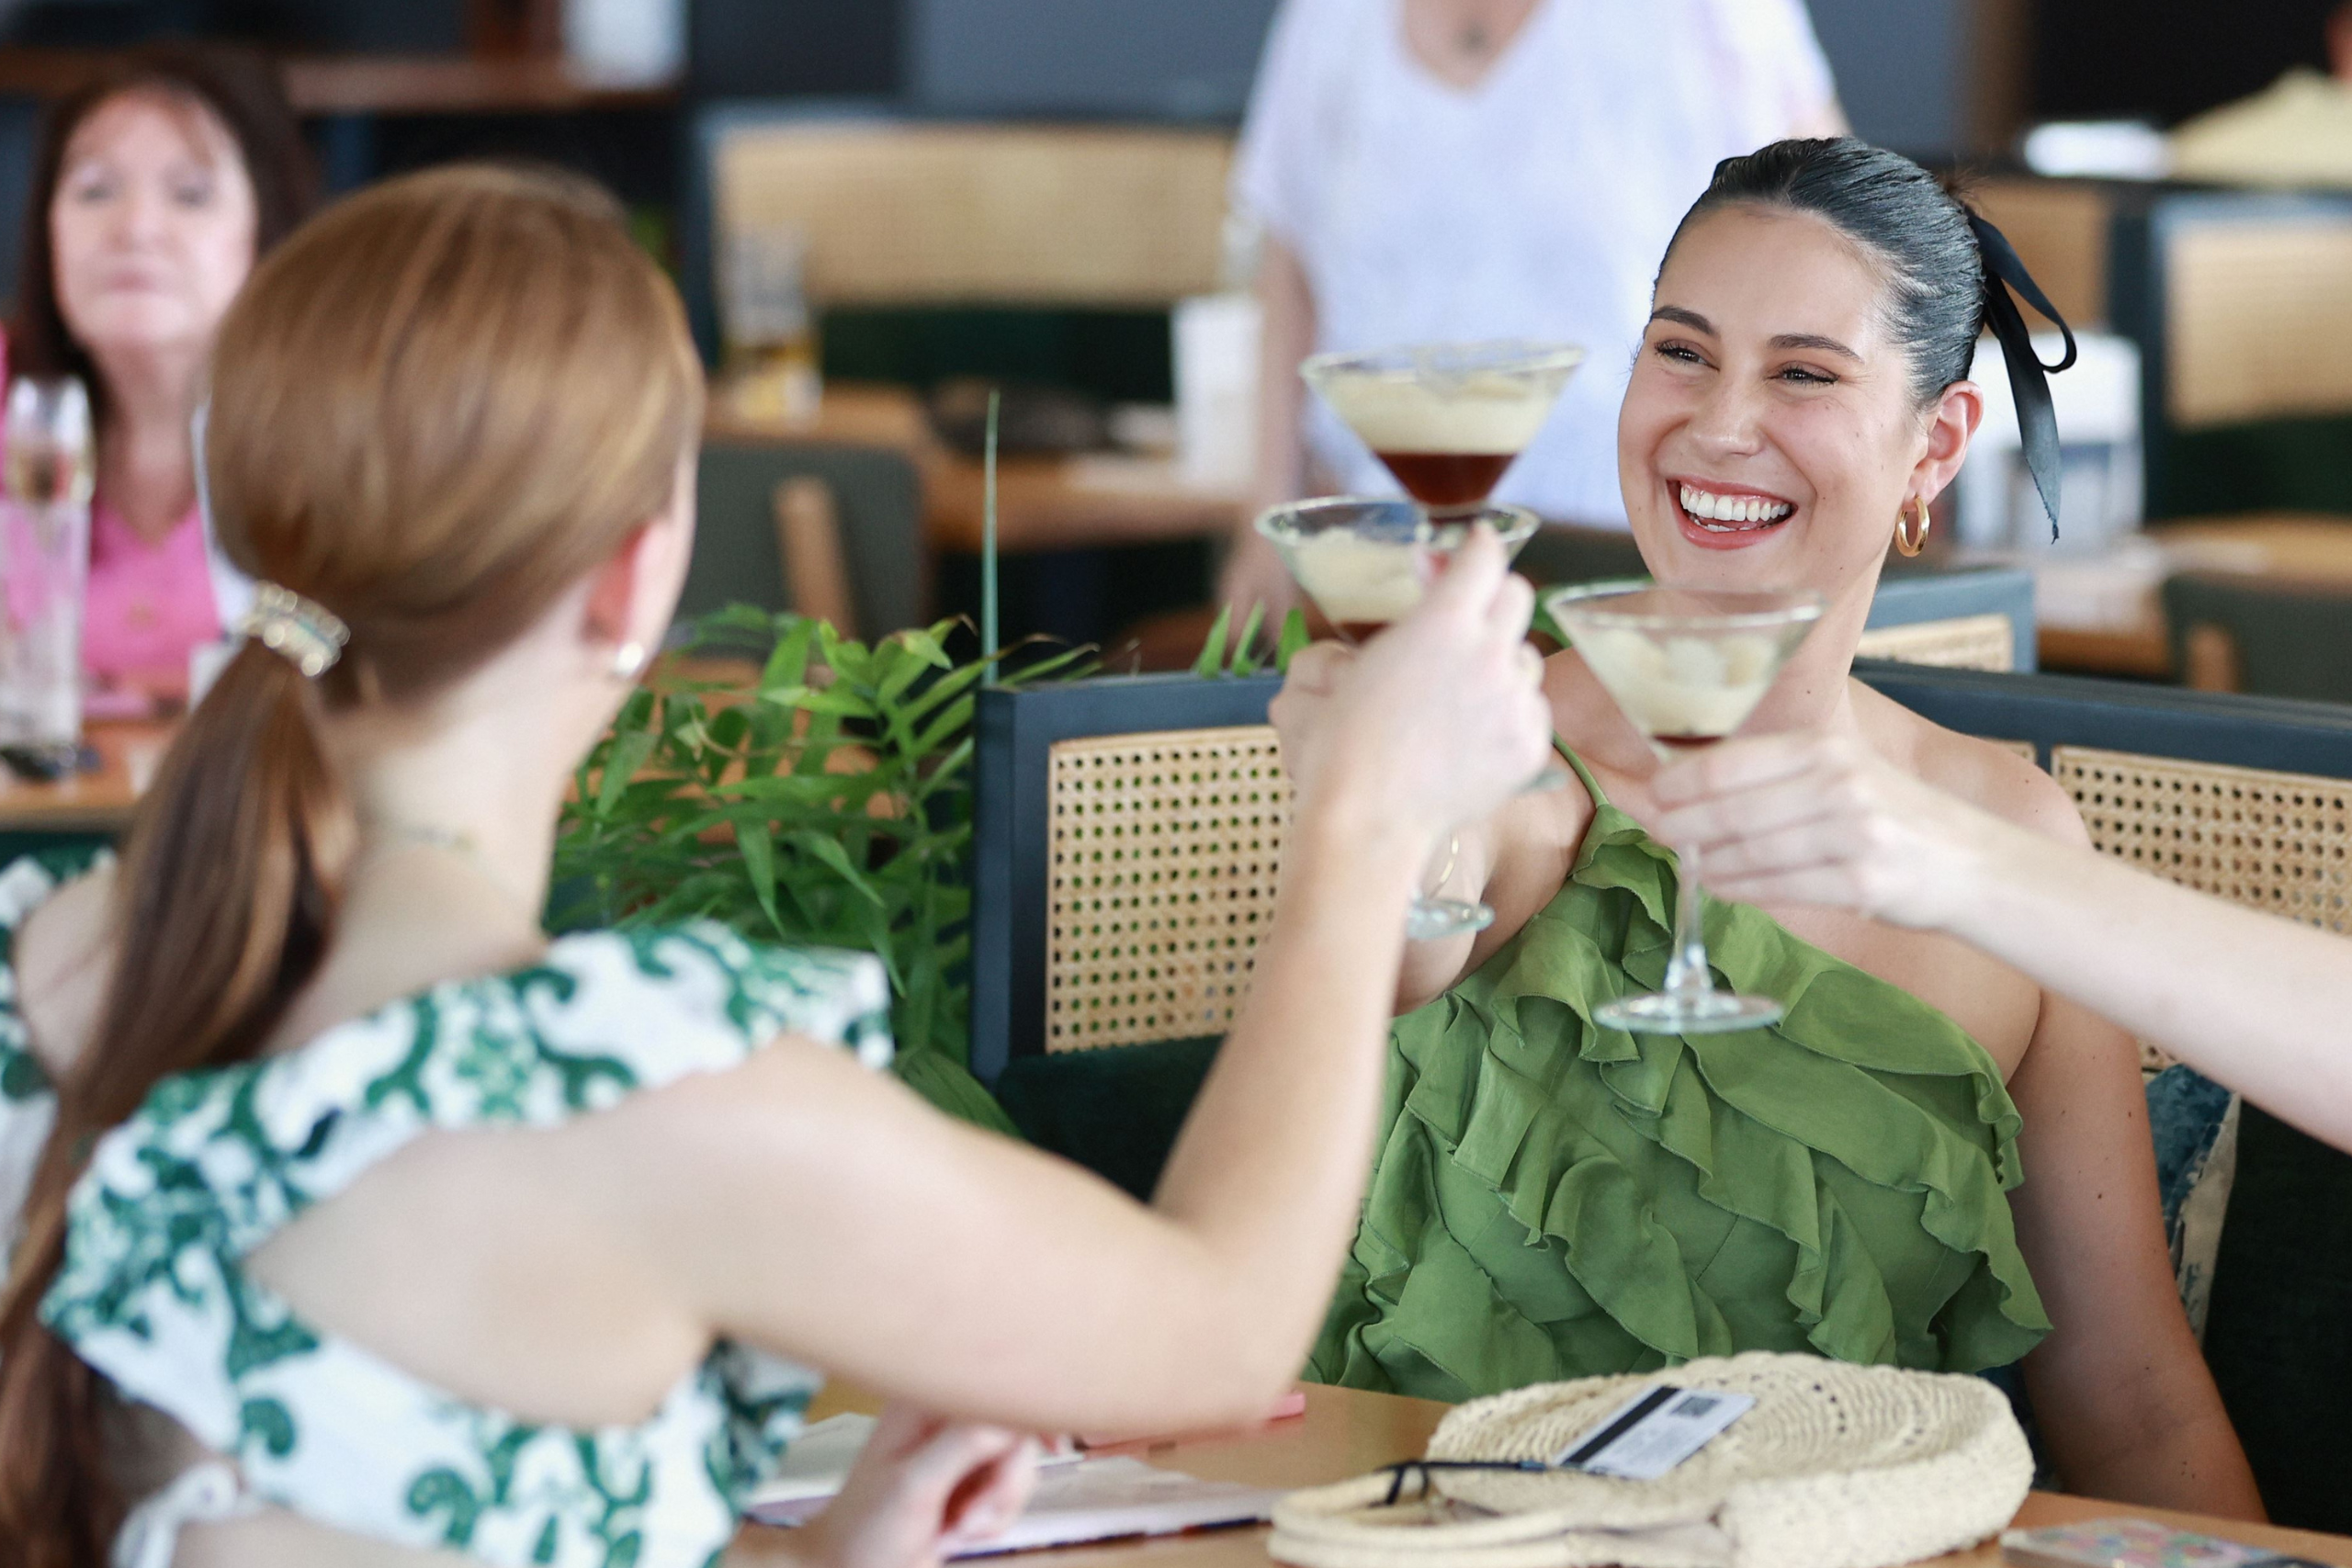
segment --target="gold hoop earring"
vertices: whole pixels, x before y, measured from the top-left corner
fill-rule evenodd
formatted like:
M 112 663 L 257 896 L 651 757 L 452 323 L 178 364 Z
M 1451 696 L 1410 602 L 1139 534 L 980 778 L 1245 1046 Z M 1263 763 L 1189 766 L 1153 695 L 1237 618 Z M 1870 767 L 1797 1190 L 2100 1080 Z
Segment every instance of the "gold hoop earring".
M 1906 558 L 1917 558 L 1926 547 L 1931 525 L 1928 499 L 1922 494 L 1915 498 L 1917 505 L 1917 533 L 1915 536 L 1907 528 L 1909 506 L 1898 512 L 1894 544 L 1899 553 Z

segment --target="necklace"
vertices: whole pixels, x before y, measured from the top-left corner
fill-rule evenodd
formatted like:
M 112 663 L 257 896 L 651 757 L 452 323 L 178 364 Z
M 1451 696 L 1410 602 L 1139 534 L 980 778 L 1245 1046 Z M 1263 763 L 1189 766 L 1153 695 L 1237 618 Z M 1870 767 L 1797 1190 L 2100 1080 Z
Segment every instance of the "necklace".
M 1483 22 L 1475 18 L 1464 22 L 1457 34 L 1457 44 L 1462 52 L 1470 56 L 1482 58 L 1489 51 L 1490 40 Z
M 513 888 L 488 858 L 471 831 L 440 825 L 370 817 L 362 820 L 363 833 L 379 835 L 400 845 L 433 850 L 465 863 L 514 912 L 522 914 L 535 930 L 541 924 L 538 913 Z

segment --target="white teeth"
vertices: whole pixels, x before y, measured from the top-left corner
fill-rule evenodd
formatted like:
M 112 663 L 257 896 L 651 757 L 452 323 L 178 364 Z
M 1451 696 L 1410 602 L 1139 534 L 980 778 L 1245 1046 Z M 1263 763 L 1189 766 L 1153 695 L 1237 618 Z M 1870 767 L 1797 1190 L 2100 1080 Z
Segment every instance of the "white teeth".
M 1724 495 L 1705 491 L 1686 484 L 1679 487 L 1679 498 L 1682 506 L 1695 520 L 1720 522 L 1750 527 L 1785 518 L 1794 510 L 1790 504 L 1759 498 Z

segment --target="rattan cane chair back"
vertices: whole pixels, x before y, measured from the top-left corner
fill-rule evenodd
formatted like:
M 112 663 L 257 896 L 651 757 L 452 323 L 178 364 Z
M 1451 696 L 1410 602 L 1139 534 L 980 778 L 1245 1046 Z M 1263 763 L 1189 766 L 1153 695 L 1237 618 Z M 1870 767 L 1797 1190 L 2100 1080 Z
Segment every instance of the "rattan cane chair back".
M 1217 288 L 1232 141 L 1220 131 L 1135 126 L 1021 126 L 915 122 L 872 118 L 734 114 L 708 130 L 712 216 L 717 236 L 762 228 L 790 228 L 807 240 L 806 289 L 818 306 L 959 304 L 1157 306 Z
M 989 1082 L 1013 1057 L 1221 1035 L 1246 995 L 1256 945 L 1271 919 L 1290 796 L 1265 711 L 1278 681 L 1144 677 L 1086 682 L 1029 693 L 987 693 L 980 708 L 978 865 L 976 883 L 973 1066 Z M 2352 709 L 2069 679 L 1867 661 L 1856 672 L 1928 718 L 2030 756 L 2075 796 L 2098 848 L 2177 883 L 2333 931 L 2352 932 Z
M 1246 993 L 1257 943 L 1272 916 L 1290 795 L 1272 728 L 1260 725 L 1067 739 L 1048 748 L 1051 851 L 1044 1049 L 1050 1053 L 1224 1034 Z
M 2015 668 L 2015 635 L 2010 616 L 1996 613 L 1894 626 L 1864 631 L 1857 643 L 1858 657 L 1938 667 L 2007 672 Z
M 2034 668 L 2037 638 L 2033 577 L 2018 568 L 1922 569 L 1917 563 L 1896 563 L 1880 580 L 1856 653 L 1859 659 L 1992 671 L 2030 671 Z
M 2130 754 L 2079 747 L 2053 748 L 2051 771 L 2076 802 L 2096 847 L 2153 874 L 2239 904 L 2342 933 L 2352 932 L 2352 908 L 2346 906 L 2352 869 L 2352 784 L 2346 780 Z
M 2327 705 L 2196 693 L 2044 676 L 2007 679 L 1882 665 L 1858 671 L 1888 694 L 1951 728 L 2026 742 L 2076 803 L 2095 847 L 2160 877 L 2256 908 L 2352 935 L 2352 711 Z
M 977 704 L 972 1070 L 992 1085 L 1014 1058 L 1223 1035 L 1246 991 L 1256 943 L 1271 916 L 1290 795 L 1266 715 L 1279 678 L 1200 679 L 1187 675 L 1102 678 L 1020 691 L 985 690 Z

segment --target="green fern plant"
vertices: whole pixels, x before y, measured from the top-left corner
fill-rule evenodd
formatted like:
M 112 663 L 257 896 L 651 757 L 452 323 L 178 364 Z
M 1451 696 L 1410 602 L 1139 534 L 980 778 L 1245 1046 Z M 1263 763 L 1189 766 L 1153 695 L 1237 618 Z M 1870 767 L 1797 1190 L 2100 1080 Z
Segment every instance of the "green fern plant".
M 1230 604 L 1221 607 L 1193 668 L 1193 673 L 1204 679 L 1255 675 L 1267 666 L 1256 649 L 1263 615 L 1262 603 L 1252 605 L 1228 658 L 1227 648 L 1232 608 Z M 1303 611 L 1294 606 L 1283 618 L 1272 654 L 1272 668 L 1278 672 L 1287 672 L 1292 657 L 1312 639 Z
M 774 646 L 751 687 L 691 682 L 635 694 L 579 772 L 556 846 L 557 925 L 621 925 L 714 919 L 758 940 L 861 949 L 877 953 L 890 976 L 899 1074 L 941 1108 L 1008 1133 L 1011 1123 L 967 1069 L 974 694 L 990 666 L 988 657 L 958 664 L 944 646 L 954 621 L 861 644 L 816 619 L 738 606 L 703 619 L 695 632 L 703 647 Z M 1006 683 L 1035 683 L 1077 671 L 1088 651 L 1079 649 L 1028 664 Z

